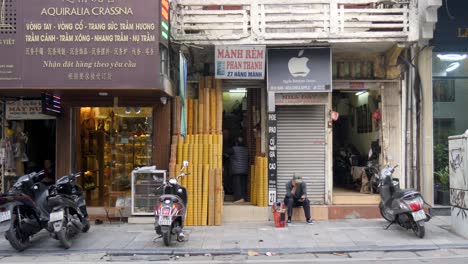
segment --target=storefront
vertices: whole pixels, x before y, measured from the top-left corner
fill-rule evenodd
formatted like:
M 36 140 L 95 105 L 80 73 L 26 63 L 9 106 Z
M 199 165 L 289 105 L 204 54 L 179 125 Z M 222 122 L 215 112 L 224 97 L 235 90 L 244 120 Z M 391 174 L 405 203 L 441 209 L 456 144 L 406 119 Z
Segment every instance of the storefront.
M 433 118 L 433 140 L 434 148 L 433 152 L 434 182 L 434 203 L 437 205 L 450 205 L 449 182 L 449 160 L 451 156 L 448 150 L 448 136 L 463 134 L 468 128 L 468 119 L 466 115 L 466 103 L 468 95 L 466 89 L 468 85 L 468 25 L 467 21 L 468 17 L 465 11 L 468 7 L 467 3 L 463 1 L 445 1 L 442 6 L 438 11 L 438 21 L 434 32 L 432 62 L 432 96 Z
M 72 172 L 82 171 L 85 176 L 79 179 L 86 192 L 87 203 L 98 210 L 88 210 L 92 214 L 104 214 L 101 206 L 115 206 L 115 197 L 130 197 L 129 186 L 131 171 L 136 167 L 155 164 L 159 170 L 169 170 L 171 114 L 174 72 L 170 72 L 169 22 L 167 1 L 142 0 L 137 3 L 128 0 L 114 1 L 66 1 L 44 0 L 28 5 L 20 1 L 13 1 L 2 9 L 2 20 L 0 24 L 0 96 L 7 106 L 8 101 L 26 102 L 32 99 L 40 99 L 44 92 L 61 98 L 61 112 L 54 118 L 40 124 L 8 118 L 2 119 L 3 135 L 9 135 L 10 128 L 27 134 L 29 140 L 22 162 L 24 166 L 15 166 L 16 174 L 21 172 L 19 168 L 26 172 L 42 165 L 44 159 L 53 159 L 56 178 Z M 47 148 L 42 145 L 54 140 Z

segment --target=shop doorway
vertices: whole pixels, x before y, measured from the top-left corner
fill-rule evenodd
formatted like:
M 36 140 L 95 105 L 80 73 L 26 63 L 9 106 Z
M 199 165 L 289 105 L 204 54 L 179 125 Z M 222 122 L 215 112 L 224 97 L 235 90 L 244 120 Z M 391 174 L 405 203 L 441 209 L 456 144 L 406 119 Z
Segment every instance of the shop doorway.
M 356 195 L 377 193 L 377 186 L 373 176 L 375 172 L 379 170 L 381 146 L 381 115 L 380 109 L 381 95 L 379 90 L 371 90 L 353 91 L 339 90 L 333 92 L 333 109 L 339 113 L 339 118 L 333 122 L 333 180 L 334 194 L 352 194 Z
M 81 184 L 85 191 L 86 203 L 91 206 L 115 206 L 118 199 L 126 203 L 130 199 L 131 191 L 131 173 L 133 168 L 152 165 L 152 151 L 153 147 L 152 128 L 152 107 L 80 107 L 79 112 L 79 118 L 76 131 L 77 137 L 77 153 L 76 157 L 79 170 L 84 172 Z M 142 201 L 138 200 L 136 207 Z
M 6 133 L 6 138 L 10 143 L 6 150 L 12 153 L 7 153 L 5 163 L 5 174 L 11 176 L 17 177 L 7 177 L 5 180 L 6 184 L 5 189 L 9 188 L 16 178 L 25 174 L 42 170 L 47 166 L 49 173 L 48 181 L 54 181 L 57 175 L 55 175 L 56 141 L 56 123 L 55 119 L 45 119 L 43 120 L 13 120 L 9 121 L 8 129 Z
M 261 154 L 261 89 L 257 88 L 235 88 L 223 90 L 223 176 L 224 202 L 233 202 L 236 204 L 249 204 L 251 201 L 252 173 L 255 162 L 255 158 Z M 247 163 L 240 161 L 236 155 L 246 157 Z M 236 176 L 237 173 L 246 174 L 243 176 Z

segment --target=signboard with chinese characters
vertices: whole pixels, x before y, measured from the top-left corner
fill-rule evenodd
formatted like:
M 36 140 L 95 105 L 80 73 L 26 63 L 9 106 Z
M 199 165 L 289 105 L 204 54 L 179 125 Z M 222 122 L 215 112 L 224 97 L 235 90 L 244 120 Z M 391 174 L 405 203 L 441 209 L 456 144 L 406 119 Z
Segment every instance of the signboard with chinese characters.
M 159 11 L 161 3 L 151 0 L 32 0 L 26 1 L 8 0 L 5 10 L 5 17 L 0 20 L 0 42 L 5 44 L 0 45 L 0 87 L 15 87 L 34 88 L 38 87 L 63 88 L 159 88 L 159 49 L 158 45 L 160 32 Z M 2 4 L 7 0 L 0 0 Z
M 332 75 L 331 66 L 331 52 L 329 48 L 297 48 L 293 49 L 269 49 L 267 66 L 268 74 L 267 83 L 268 91 L 283 92 L 331 92 Z
M 42 113 L 42 100 L 20 100 L 16 101 L 6 101 L 6 120 L 28 120 L 49 119 L 54 119 L 55 117 L 48 115 Z
M 240 46 L 215 46 L 215 77 L 218 79 L 264 79 L 265 65 L 265 58 L 266 54 L 265 50 L 265 46 L 251 46 L 244 45 Z

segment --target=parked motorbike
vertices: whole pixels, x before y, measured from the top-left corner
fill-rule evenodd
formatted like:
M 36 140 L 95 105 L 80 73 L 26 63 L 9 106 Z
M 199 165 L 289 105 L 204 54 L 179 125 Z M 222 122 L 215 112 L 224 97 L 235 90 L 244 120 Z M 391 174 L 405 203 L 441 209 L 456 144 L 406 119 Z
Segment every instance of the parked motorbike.
M 396 223 L 407 229 L 412 229 L 419 238 L 423 238 L 425 234 L 425 223 L 431 219 L 431 216 L 423 211 L 424 201 L 422 196 L 418 191 L 411 189 L 400 190 L 394 182 L 395 182 L 392 176 L 397 165 L 395 166 L 385 166 L 380 172 L 380 182 L 379 189 L 381 200 L 379 207 L 382 217 L 391 223 L 385 228 L 388 229 L 392 224 Z
M 44 176 L 44 171 L 35 172 L 21 176 L 7 193 L 0 195 L 0 232 L 5 232 L 5 238 L 8 240 L 12 247 L 19 251 L 23 251 L 30 245 L 30 241 L 33 235 L 37 233 L 43 228 L 47 228 L 47 224 L 49 220 L 50 209 L 47 204 L 48 186 L 41 182 Z
M 72 238 L 79 233 L 89 231 L 90 226 L 83 192 L 81 188 L 76 182 L 77 177 L 79 177 L 82 173 L 77 173 L 64 176 L 57 180 L 55 185 L 51 186 L 49 190 L 49 195 L 47 198 L 47 203 L 50 208 L 52 208 L 49 219 L 48 228 L 49 232 L 51 232 L 51 236 L 60 241 L 60 244 L 67 249 L 71 247 L 72 243 Z
M 183 171 L 188 167 L 189 162 L 184 161 L 180 175 L 178 175 L 176 179 L 172 178 L 162 184 L 155 193 L 160 194 L 160 196 L 157 203 L 154 208 L 155 216 L 155 229 L 157 234 L 162 237 L 165 245 L 170 246 L 174 238 L 179 242 L 183 242 L 185 237 L 183 232 L 184 222 L 186 217 L 187 199 L 187 191 L 185 187 L 178 184 L 178 180 L 182 177 L 189 175 L 190 174 Z

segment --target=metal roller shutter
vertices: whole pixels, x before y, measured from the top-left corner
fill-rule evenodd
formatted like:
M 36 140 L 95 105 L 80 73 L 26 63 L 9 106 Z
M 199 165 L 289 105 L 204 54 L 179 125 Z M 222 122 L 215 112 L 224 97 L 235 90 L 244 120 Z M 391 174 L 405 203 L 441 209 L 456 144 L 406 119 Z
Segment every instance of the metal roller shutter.
M 325 105 L 312 105 L 310 106 L 277 106 L 277 198 L 282 199 L 285 195 L 285 185 L 292 177 L 295 172 L 299 174 L 307 184 L 308 197 L 311 203 L 318 203 L 323 204 L 325 199 L 325 159 L 326 155 L 325 144 Z

